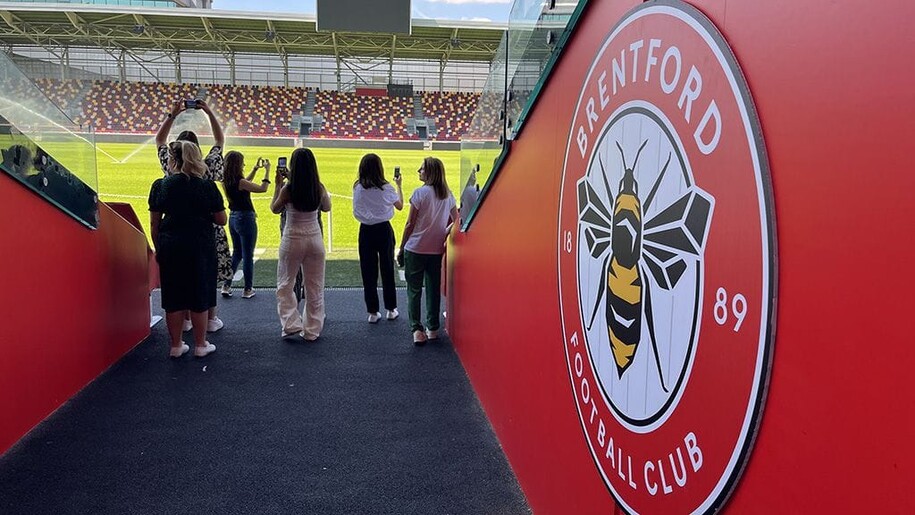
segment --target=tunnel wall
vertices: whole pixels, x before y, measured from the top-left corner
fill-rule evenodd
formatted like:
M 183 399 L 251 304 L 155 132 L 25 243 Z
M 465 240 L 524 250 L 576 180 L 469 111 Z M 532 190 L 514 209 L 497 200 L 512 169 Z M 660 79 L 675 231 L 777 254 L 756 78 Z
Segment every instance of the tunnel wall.
M 4 272 L 0 337 L 0 453 L 4 452 L 23 435 L 59 407 L 149 334 L 150 311 L 147 269 L 147 244 L 145 236 L 103 203 L 99 204 L 99 230 L 89 229 L 5 174 L 0 172 L 0 269 Z
M 915 108 L 915 38 L 902 21 L 915 15 L 911 2 L 892 0 L 880 3 L 698 0 L 689 2 L 720 31 L 738 63 L 755 108 L 770 179 L 773 280 L 770 327 L 768 377 L 762 381 L 755 427 L 748 436 L 746 448 L 716 504 L 733 513 L 912 512 L 915 502 L 907 487 L 915 477 L 912 409 L 915 387 L 907 374 L 915 355 L 911 317 L 915 280 L 910 272 L 915 182 L 910 154 Z M 560 304 L 567 276 L 560 280 L 563 175 L 569 149 L 576 150 L 576 116 L 587 116 L 578 103 L 595 57 L 614 26 L 642 1 L 591 1 L 468 230 L 455 236 L 449 249 L 449 328 L 457 351 L 534 513 L 603 513 L 619 511 L 692 511 L 698 504 L 643 504 L 640 510 L 618 504 L 614 490 L 629 481 L 603 475 L 588 440 L 593 434 L 581 409 L 582 392 L 569 354 L 571 347 Z M 715 289 L 704 289 L 703 336 L 710 331 Z M 650 499 L 683 497 L 703 481 L 701 469 L 680 489 Z M 635 481 L 643 488 L 640 462 L 636 463 Z

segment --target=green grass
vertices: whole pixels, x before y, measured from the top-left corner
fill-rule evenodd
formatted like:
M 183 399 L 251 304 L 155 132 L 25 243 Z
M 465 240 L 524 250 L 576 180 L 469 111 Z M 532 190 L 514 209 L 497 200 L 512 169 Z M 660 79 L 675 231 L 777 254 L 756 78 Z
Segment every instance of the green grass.
M 357 250 L 341 250 L 327 254 L 325 280 L 327 287 L 362 287 L 358 254 Z M 258 259 L 255 263 L 254 282 L 255 287 L 275 287 L 278 253 L 277 249 L 267 249 Z M 405 286 L 404 282 L 400 280 L 399 274 L 395 270 L 395 282 L 398 287 Z M 238 280 L 234 285 L 239 289 L 244 285 Z
M 352 187 L 361 157 L 366 153 L 373 152 L 381 157 L 385 166 L 386 177 L 390 180 L 395 166 L 400 166 L 404 177 L 403 186 L 406 205 L 413 190 L 421 185 L 416 171 L 429 151 L 415 150 L 333 149 L 315 148 L 315 154 L 321 178 L 332 197 L 332 211 L 324 215 L 326 248 L 328 260 L 326 282 L 328 286 L 361 286 L 357 250 L 358 223 L 352 216 Z M 162 176 L 154 143 L 145 145 L 114 143 L 99 143 L 97 151 L 98 187 L 101 200 L 131 203 L 145 229 L 149 235 L 148 194 L 151 183 Z M 255 265 L 255 286 L 275 286 L 276 262 L 276 250 L 279 246 L 279 216 L 270 212 L 269 205 L 273 190 L 273 184 L 267 193 L 251 195 L 258 217 L 258 247 L 266 249 Z M 259 156 L 267 158 L 275 165 L 279 156 L 289 156 L 293 149 L 289 147 L 227 147 L 224 151 L 236 150 L 245 154 L 248 172 Z M 450 188 L 459 197 L 460 151 L 438 151 L 433 154 L 443 160 Z M 405 204 L 405 210 L 396 213 L 392 222 L 398 242 L 402 233 L 408 210 Z

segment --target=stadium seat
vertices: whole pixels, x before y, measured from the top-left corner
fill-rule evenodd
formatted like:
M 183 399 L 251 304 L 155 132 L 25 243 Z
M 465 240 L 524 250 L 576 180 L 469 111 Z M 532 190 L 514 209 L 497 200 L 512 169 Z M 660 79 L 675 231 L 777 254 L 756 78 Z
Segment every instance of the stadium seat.
M 52 101 L 74 117 L 77 123 L 91 123 L 97 132 L 153 135 L 161 123 L 169 102 L 184 98 L 193 98 L 201 85 L 148 82 L 133 82 L 39 79 L 35 83 Z M 208 85 L 208 103 L 224 124 L 228 134 L 240 136 L 296 137 L 298 133 L 289 126 L 293 117 L 301 114 L 310 88 L 246 85 L 221 85 Z M 415 140 L 419 137 L 407 131 L 406 120 L 414 116 L 412 99 L 407 97 L 367 96 L 325 90 L 317 92 L 314 114 L 324 118 L 323 126 L 309 135 L 315 138 Z M 468 128 L 480 100 L 479 94 L 462 92 L 420 92 L 424 116 L 434 119 L 437 132 L 431 138 L 443 141 L 457 141 Z

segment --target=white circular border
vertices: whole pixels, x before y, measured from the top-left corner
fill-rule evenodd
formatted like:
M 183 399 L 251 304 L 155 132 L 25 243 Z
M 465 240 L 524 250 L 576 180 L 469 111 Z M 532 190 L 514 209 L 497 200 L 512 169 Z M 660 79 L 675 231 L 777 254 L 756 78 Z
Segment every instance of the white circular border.
M 730 459 L 715 487 L 694 513 L 705 512 L 711 508 L 731 480 L 740 457 L 747 445 L 747 438 L 756 436 L 750 434 L 750 428 L 756 409 L 762 409 L 765 400 L 760 394 L 762 367 L 766 360 L 766 351 L 771 350 L 767 342 L 770 333 L 774 333 L 774 319 L 769 312 L 770 298 L 774 306 L 774 285 L 770 280 L 770 264 L 775 264 L 769 245 L 769 236 L 774 237 L 773 229 L 767 225 L 771 216 L 774 223 L 774 213 L 767 212 L 767 191 L 762 181 L 762 172 L 756 138 L 753 132 L 753 126 L 746 108 L 747 100 L 752 104 L 752 99 L 744 98 L 733 72 L 731 65 L 722 52 L 719 43 L 699 21 L 684 10 L 668 5 L 660 4 L 644 7 L 638 6 L 621 20 L 596 53 L 584 81 L 575 109 L 576 114 L 584 96 L 585 86 L 592 77 L 598 59 L 621 31 L 633 22 L 645 16 L 657 14 L 669 15 L 685 23 L 700 35 L 717 59 L 729 82 L 741 115 L 754 168 L 760 210 L 762 263 L 762 287 L 758 349 L 750 400 L 741 428 L 741 432 Z M 582 413 L 576 399 L 576 406 L 589 449 L 606 486 L 610 489 L 618 503 L 630 513 L 636 514 L 610 482 L 598 459 L 587 433 Z M 560 185 L 560 202 L 563 197 L 569 150 L 574 128 L 574 123 L 566 139 L 567 145 Z M 565 312 L 560 291 L 559 299 L 563 336 L 566 341 L 565 327 Z M 570 378 L 572 373 L 568 346 L 564 345 Z M 563 284 L 562 267 L 558 267 L 559 284 Z M 557 246 L 557 264 L 561 259 L 562 248 Z M 687 4 L 688 8 L 703 16 L 697 9 Z M 563 230 L 560 223 L 559 234 Z M 559 210 L 560 220 L 563 213 Z M 721 498 L 722 504 L 727 498 Z

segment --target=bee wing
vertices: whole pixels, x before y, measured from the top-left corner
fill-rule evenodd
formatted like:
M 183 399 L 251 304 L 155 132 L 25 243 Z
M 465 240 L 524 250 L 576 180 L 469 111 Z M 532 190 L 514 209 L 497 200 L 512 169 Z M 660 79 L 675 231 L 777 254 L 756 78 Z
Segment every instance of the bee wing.
M 706 192 L 694 187 L 672 204 L 647 221 L 643 229 L 643 253 L 650 272 L 660 286 L 665 289 L 673 288 L 688 266 L 684 258 L 688 256 L 699 257 L 703 254 L 714 206 L 714 199 Z
M 610 240 L 612 232 L 612 215 L 586 178 L 582 178 L 577 182 L 578 196 L 578 207 L 580 224 L 584 225 L 584 235 L 591 255 L 595 258 L 603 254 L 610 245 Z

